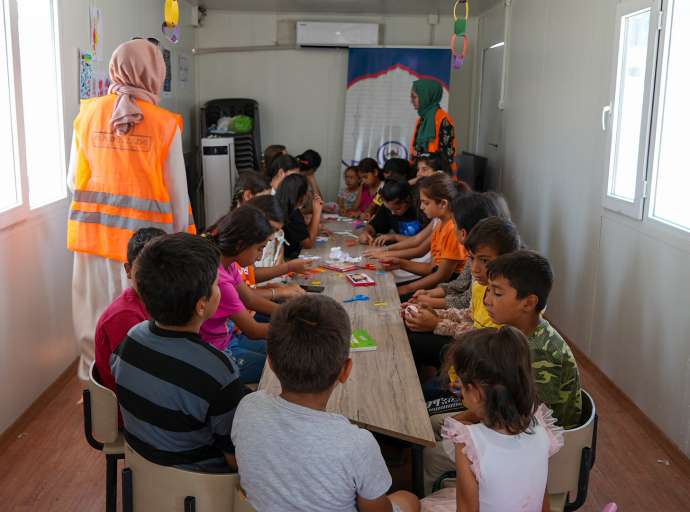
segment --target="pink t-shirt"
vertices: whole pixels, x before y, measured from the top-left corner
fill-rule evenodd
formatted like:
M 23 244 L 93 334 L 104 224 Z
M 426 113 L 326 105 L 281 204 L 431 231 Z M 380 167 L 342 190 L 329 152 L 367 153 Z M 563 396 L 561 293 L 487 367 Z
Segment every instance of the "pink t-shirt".
M 200 332 L 202 339 L 222 351 L 226 349 L 232 336 L 232 332 L 229 326 L 230 317 L 236 314 L 240 313 L 246 309 L 240 298 L 237 288 L 244 283 L 236 265 L 230 265 L 226 269 L 222 264 L 219 266 L 218 277 L 220 292 L 220 302 L 217 310 L 214 316 L 205 322 L 202 326 Z
M 370 193 L 369 187 L 366 184 L 362 186 L 361 198 L 360 203 L 360 212 L 366 212 L 368 208 L 372 202 L 375 196 Z

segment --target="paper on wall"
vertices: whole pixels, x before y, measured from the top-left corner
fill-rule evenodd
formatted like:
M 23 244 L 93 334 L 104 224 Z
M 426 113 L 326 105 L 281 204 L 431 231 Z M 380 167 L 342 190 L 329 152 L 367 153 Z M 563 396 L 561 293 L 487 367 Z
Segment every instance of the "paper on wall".
M 93 6 L 89 6 L 90 32 L 90 48 L 93 59 L 97 61 L 103 61 L 103 21 L 102 12 L 100 8 Z
M 92 97 L 93 85 L 93 66 L 94 64 L 91 52 L 79 50 L 79 99 L 88 99 Z
M 181 88 L 187 88 L 188 84 L 190 80 L 190 57 L 185 54 L 179 54 L 178 59 L 178 81 Z

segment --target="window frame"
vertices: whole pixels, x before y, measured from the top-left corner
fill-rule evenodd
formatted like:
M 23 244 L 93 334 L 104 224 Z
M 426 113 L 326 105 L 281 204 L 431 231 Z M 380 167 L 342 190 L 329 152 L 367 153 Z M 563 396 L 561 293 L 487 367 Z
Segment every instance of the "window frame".
M 13 157 L 17 183 L 18 183 L 20 204 L 0 212 L 0 230 L 7 228 L 54 208 L 68 199 L 67 184 L 67 169 L 64 126 L 64 103 L 62 90 L 61 51 L 59 23 L 59 6 L 57 0 L 50 0 L 53 36 L 55 65 L 55 85 L 60 103 L 57 107 L 60 127 L 58 131 L 60 154 L 59 168 L 55 171 L 63 173 L 64 193 L 49 202 L 31 208 L 30 203 L 28 170 L 26 155 L 26 140 L 24 128 L 24 120 L 18 22 L 18 7 L 17 0 L 0 0 L 3 9 L 1 23 L 5 25 L 8 68 L 8 81 L 10 92 L 10 107 L 11 117 Z
M 614 35 L 612 76 L 609 93 L 609 104 L 602 109 L 602 129 L 606 132 L 605 177 L 603 196 L 603 204 L 604 208 L 637 220 L 643 220 L 648 195 L 647 180 L 649 164 L 651 130 L 653 119 L 656 76 L 656 63 L 659 52 L 659 31 L 661 11 L 660 0 L 622 0 L 616 7 L 616 27 Z M 617 119 L 620 90 L 620 75 L 623 51 L 625 48 L 621 43 L 625 19 L 649 8 L 650 14 L 642 111 L 639 138 L 634 200 L 631 202 L 612 194 L 615 161 L 617 156 L 614 152 L 614 146 L 617 142 Z
M 664 0 L 662 15 L 659 25 L 659 45 L 655 63 L 656 71 L 654 82 L 655 90 L 653 109 L 654 114 L 650 131 L 650 160 L 648 166 L 648 176 L 645 184 L 647 197 L 650 199 L 646 201 L 644 216 L 649 222 L 664 229 L 679 232 L 685 235 L 690 234 L 690 226 L 683 226 L 667 219 L 658 218 L 654 214 L 654 206 L 656 202 L 656 189 L 659 176 L 659 161 L 663 128 L 666 86 L 668 74 L 668 63 L 671 55 L 670 48 L 674 8 L 677 0 Z

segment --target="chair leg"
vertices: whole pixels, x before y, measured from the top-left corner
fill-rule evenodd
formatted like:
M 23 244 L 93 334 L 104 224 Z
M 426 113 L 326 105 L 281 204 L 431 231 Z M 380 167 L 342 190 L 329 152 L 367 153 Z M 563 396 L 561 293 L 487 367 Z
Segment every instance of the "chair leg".
M 106 512 L 116 512 L 117 494 L 117 455 L 106 455 Z
M 133 493 L 132 472 L 130 468 L 124 468 L 122 472 L 122 498 L 123 512 L 133 512 Z

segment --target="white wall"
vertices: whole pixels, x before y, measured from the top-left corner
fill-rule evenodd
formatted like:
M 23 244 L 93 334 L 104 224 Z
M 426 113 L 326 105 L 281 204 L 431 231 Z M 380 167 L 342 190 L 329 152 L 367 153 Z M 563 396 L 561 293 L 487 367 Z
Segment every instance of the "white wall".
M 64 200 L 34 212 L 30 219 L 0 231 L 0 379 L 0 432 L 4 431 L 57 377 L 77 356 L 76 344 L 73 338 L 71 299 L 72 256 L 66 249 L 66 225 L 68 202 Z M 104 49 L 108 56 L 119 43 L 135 35 L 154 36 L 161 40 L 162 0 L 59 0 L 64 113 L 67 154 L 71 138 L 71 124 L 78 111 L 78 73 L 77 48 L 87 49 L 89 42 L 89 4 L 101 7 L 104 18 Z M 193 73 L 189 89 L 162 104 L 168 108 L 177 109 L 184 113 L 187 124 L 191 122 L 195 96 Z M 192 51 L 194 34 L 192 28 L 184 28 L 182 41 L 175 50 Z M 185 146 L 190 150 L 193 139 L 188 129 L 185 136 Z M 176 79 L 176 56 L 173 52 L 173 78 Z
M 565 0 L 513 0 L 511 44 L 508 49 L 510 69 L 505 117 L 505 169 L 502 185 L 527 243 L 549 256 L 556 272 L 556 284 L 549 307 L 549 316 L 686 454 L 690 454 L 690 302 L 689 237 L 642 222 L 635 222 L 601 208 L 606 168 L 605 137 L 600 127 L 601 106 L 607 103 L 612 72 L 616 0 L 585 0 L 575 3 Z
M 318 176 L 321 188 L 327 197 L 334 198 L 338 188 L 342 147 L 347 68 L 347 49 L 305 49 L 304 50 L 254 51 L 200 55 L 197 62 L 199 81 L 198 91 L 200 103 L 222 97 L 249 97 L 257 100 L 260 105 L 262 144 L 283 143 L 293 154 L 308 148 L 320 151 L 324 162 Z M 362 16 L 304 13 L 288 14 L 209 11 L 203 27 L 197 31 L 199 48 L 226 47 L 275 44 L 278 20 L 315 20 L 367 21 L 383 24 L 383 43 L 389 45 L 448 46 L 452 29 L 450 16 L 442 17 L 433 37 L 426 16 Z M 472 78 L 472 54 L 464 67 L 452 75 L 450 111 L 457 121 L 459 141 L 462 148 L 468 147 Z M 469 34 L 474 35 L 476 23 L 471 19 Z

